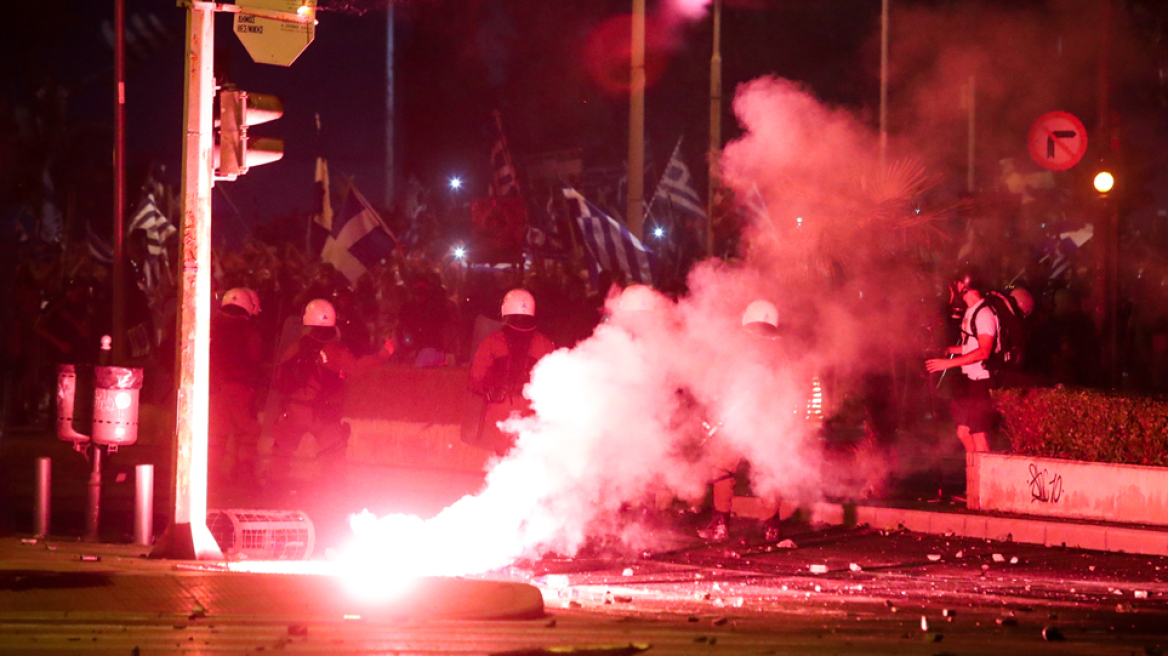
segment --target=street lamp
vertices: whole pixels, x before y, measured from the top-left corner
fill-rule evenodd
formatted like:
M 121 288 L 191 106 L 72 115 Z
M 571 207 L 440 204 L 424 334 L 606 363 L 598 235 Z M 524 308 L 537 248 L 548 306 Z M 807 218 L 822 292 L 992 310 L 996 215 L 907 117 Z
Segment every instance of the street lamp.
M 1105 195 L 1109 193 L 1114 188 L 1115 180 L 1113 175 L 1107 171 L 1101 171 L 1094 177 L 1093 182 L 1094 187 L 1100 194 Z
M 449 179 L 449 186 L 452 191 L 457 191 L 462 188 L 463 182 L 461 178 L 457 176 L 454 176 Z

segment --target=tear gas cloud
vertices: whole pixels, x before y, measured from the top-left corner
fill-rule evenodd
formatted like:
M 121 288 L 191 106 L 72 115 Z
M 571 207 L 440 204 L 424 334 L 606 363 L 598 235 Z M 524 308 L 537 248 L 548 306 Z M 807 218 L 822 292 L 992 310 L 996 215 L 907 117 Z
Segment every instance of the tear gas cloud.
M 507 423 L 519 435 L 513 452 L 492 464 L 483 490 L 426 521 L 400 516 L 354 521 L 359 544 L 374 545 L 380 562 L 391 562 L 400 551 L 418 574 L 463 574 L 483 571 L 553 551 L 571 556 L 597 535 L 635 547 L 651 546 L 652 537 L 624 518 L 627 506 L 649 505 L 659 489 L 687 503 L 701 500 L 711 476 L 711 453 L 721 448 L 749 459 L 754 491 L 792 504 L 826 494 L 850 494 L 884 474 L 880 462 L 839 467 L 827 462 L 805 414 L 812 376 L 820 376 L 837 389 L 853 389 L 858 378 L 921 346 L 905 336 L 919 334 L 922 320 L 937 315 L 935 281 L 905 255 L 905 245 L 916 239 L 921 196 L 937 182 L 927 172 L 961 161 L 952 145 L 965 135 L 946 132 L 961 113 L 959 86 L 977 75 L 980 113 L 1004 117 L 1011 100 L 1020 96 L 1026 64 L 1057 40 L 1059 29 L 1070 42 L 1082 35 L 1060 21 L 1030 13 L 979 13 L 985 24 L 959 30 L 964 15 L 898 11 L 893 125 L 901 126 L 885 167 L 879 166 L 876 134 L 854 112 L 823 104 L 798 83 L 776 78 L 759 78 L 737 88 L 733 108 L 743 134 L 725 147 L 721 163 L 724 179 L 740 202 L 761 200 L 768 216 L 744 228 L 743 259 L 734 262 L 706 261 L 691 270 L 687 295 L 675 301 L 659 296 L 652 311 L 632 311 L 609 299 L 609 320 L 574 348 L 559 350 L 539 362 L 525 391 L 535 414 Z M 743 308 L 760 297 L 779 306 L 783 337 L 772 342 L 746 333 L 740 324 Z M 1010 135 L 1069 80 L 1059 74 L 1008 121 Z M 708 2 L 677 0 L 666 5 L 679 16 L 699 19 Z M 987 145 L 1006 144 L 1007 134 L 986 128 L 981 133 Z M 703 423 L 719 426 L 716 436 L 704 441 Z
M 464 574 L 502 567 L 519 558 L 549 552 L 574 554 L 591 538 L 599 537 L 635 548 L 652 546 L 649 534 L 622 519 L 628 506 L 650 505 L 661 490 L 694 505 L 702 500 L 713 468 L 707 453 L 710 446 L 750 457 L 757 492 L 791 501 L 814 498 L 818 493 L 819 467 L 806 439 L 810 360 L 775 341 L 754 336 L 741 329 L 741 311 L 752 300 L 765 295 L 764 280 L 753 273 L 728 267 L 707 266 L 695 277 L 695 292 L 677 303 L 657 294 L 653 310 L 628 309 L 615 299 L 609 301 L 610 319 L 576 347 L 557 351 L 538 362 L 526 391 L 535 414 L 508 422 L 519 438 L 511 454 L 493 464 L 481 494 L 463 498 L 426 523 L 408 516 L 390 516 L 373 523 L 367 516 L 353 525 L 365 544 L 376 543 L 377 562 L 408 562 L 428 574 Z M 720 428 L 705 446 L 703 422 Z
M 628 506 L 650 506 L 661 489 L 686 503 L 701 502 L 716 463 L 742 456 L 751 462 L 752 487 L 758 495 L 790 504 L 814 500 L 826 491 L 848 493 L 845 480 L 824 466 L 812 423 L 806 420 L 812 376 L 829 372 L 841 378 L 863 371 L 869 349 L 887 359 L 889 335 L 881 325 L 895 325 L 895 305 L 884 306 L 879 324 L 854 301 L 876 296 L 882 280 L 873 284 L 866 259 L 857 260 L 852 282 L 841 287 L 818 268 L 816 241 L 831 232 L 837 240 L 869 240 L 851 214 L 865 194 L 832 167 L 842 160 L 860 163 L 870 159 L 872 137 L 846 112 L 824 108 L 797 86 L 782 80 L 762 80 L 742 88 L 734 105 L 747 134 L 726 149 L 725 167 L 733 185 L 757 184 L 768 196 L 774 217 L 802 211 L 809 218 L 802 229 L 769 226 L 748 234 L 747 260 L 736 263 L 705 261 L 691 272 L 688 295 L 674 301 L 654 292 L 650 309 L 631 309 L 613 297 L 607 304 L 609 320 L 574 348 L 556 351 L 539 362 L 525 391 L 535 414 L 507 422 L 519 438 L 511 454 L 493 464 L 481 493 L 463 498 L 426 523 L 404 515 L 353 522 L 361 544 L 376 544 L 377 562 L 408 562 L 424 574 L 462 574 L 484 571 L 547 552 L 574 554 L 593 537 L 635 548 L 652 547 L 652 536 L 625 518 Z M 756 298 L 775 302 L 789 334 L 775 341 L 756 336 L 741 328 L 742 310 Z M 707 440 L 703 423 L 718 427 L 717 435 Z M 789 200 L 781 190 L 799 187 Z M 840 246 L 862 252 L 857 243 Z

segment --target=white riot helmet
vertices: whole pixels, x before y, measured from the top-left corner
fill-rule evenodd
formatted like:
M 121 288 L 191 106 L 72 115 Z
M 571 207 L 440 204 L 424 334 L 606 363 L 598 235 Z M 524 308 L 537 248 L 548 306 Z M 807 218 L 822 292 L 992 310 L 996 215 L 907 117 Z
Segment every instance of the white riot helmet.
M 622 312 L 637 311 L 653 311 L 665 307 L 664 298 L 650 286 L 642 284 L 634 284 L 624 289 L 619 298 L 619 307 Z
M 501 314 L 504 324 L 520 330 L 532 330 L 535 326 L 535 301 L 531 293 L 522 289 L 513 289 L 506 294 L 503 300 L 501 308 Z
M 742 317 L 742 324 L 744 328 L 761 335 L 771 337 L 776 336 L 778 332 L 778 310 L 774 304 L 765 300 L 756 300 L 748 305 Z
M 312 327 L 336 327 L 336 312 L 334 307 L 329 301 L 322 299 L 316 299 L 309 302 L 306 307 L 302 319 L 302 325 Z
M 234 306 L 244 310 L 250 316 L 255 317 L 260 311 L 260 304 L 258 294 L 252 290 L 245 288 L 234 288 L 227 291 L 224 295 L 222 301 L 222 306 Z

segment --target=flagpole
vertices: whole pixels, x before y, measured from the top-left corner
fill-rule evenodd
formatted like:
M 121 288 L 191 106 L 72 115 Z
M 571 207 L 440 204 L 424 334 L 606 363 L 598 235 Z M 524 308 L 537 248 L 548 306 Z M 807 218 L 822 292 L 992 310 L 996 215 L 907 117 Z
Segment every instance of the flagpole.
M 645 0 L 633 0 L 631 47 L 630 130 L 628 164 L 627 214 L 626 219 L 628 229 L 639 241 L 643 235 L 643 216 L 644 130 L 645 56 Z
M 126 282 L 123 240 L 124 232 L 125 196 L 125 64 L 124 0 L 115 0 L 114 30 L 115 34 L 115 121 L 114 159 L 113 256 L 112 333 L 115 337 L 112 345 L 114 362 L 122 363 L 125 355 L 125 288 Z
M 350 192 L 355 194 L 358 200 L 366 210 L 370 212 L 378 221 L 381 226 L 390 236 L 396 243 L 397 237 L 384 221 L 380 215 L 371 205 L 363 195 L 359 191 L 356 187 L 352 177 L 348 178 L 350 188 Z
M 721 14 L 722 0 L 713 0 L 713 41 L 710 78 L 711 82 L 710 93 L 710 146 L 708 168 L 708 187 L 706 231 L 706 253 L 712 255 L 714 251 L 712 226 L 715 208 L 715 192 L 718 185 L 718 160 L 720 159 L 721 143 L 722 68 L 722 62 L 720 50 Z

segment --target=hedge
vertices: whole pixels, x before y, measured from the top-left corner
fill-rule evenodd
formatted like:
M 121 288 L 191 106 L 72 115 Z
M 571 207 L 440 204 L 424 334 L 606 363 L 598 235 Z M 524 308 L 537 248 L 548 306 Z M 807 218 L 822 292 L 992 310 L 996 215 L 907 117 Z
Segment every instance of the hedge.
M 1004 431 L 1010 439 L 1015 453 L 1033 456 L 1071 459 L 1083 461 L 1141 465 L 1168 466 L 1168 402 L 1160 399 L 1081 389 L 1053 388 L 1021 388 L 1000 390 L 994 394 L 1003 418 Z

